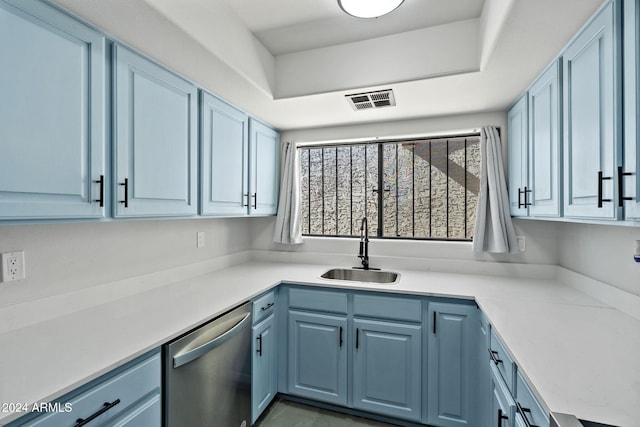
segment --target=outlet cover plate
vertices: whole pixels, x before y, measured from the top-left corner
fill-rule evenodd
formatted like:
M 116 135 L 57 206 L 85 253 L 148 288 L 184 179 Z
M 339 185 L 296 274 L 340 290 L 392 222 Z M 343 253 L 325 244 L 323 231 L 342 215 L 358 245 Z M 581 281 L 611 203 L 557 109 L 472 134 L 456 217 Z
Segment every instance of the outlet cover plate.
M 2 281 L 6 282 L 25 279 L 25 269 L 24 254 L 23 250 L 18 252 L 10 252 L 1 254 L 2 270 Z

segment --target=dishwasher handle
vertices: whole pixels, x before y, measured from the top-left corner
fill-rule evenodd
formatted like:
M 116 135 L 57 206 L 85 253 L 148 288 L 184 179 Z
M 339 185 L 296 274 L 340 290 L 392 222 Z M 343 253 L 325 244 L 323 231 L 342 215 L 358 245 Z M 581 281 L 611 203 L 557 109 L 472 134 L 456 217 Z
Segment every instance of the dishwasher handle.
M 173 357 L 173 367 L 177 368 L 190 362 L 202 356 L 223 344 L 242 330 L 245 326 L 251 322 L 251 313 L 247 313 L 237 324 L 225 332 L 210 341 L 195 348 L 183 354 L 180 354 Z

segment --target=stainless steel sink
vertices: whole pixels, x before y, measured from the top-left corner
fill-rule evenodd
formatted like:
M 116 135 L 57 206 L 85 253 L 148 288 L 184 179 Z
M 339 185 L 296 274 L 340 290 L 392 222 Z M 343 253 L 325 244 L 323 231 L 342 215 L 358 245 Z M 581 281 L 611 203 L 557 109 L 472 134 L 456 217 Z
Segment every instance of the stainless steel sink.
M 321 278 L 336 280 L 342 280 L 363 282 L 387 284 L 392 284 L 398 281 L 399 275 L 398 273 L 377 270 L 345 269 L 338 268 L 334 269 L 331 269 L 322 274 Z

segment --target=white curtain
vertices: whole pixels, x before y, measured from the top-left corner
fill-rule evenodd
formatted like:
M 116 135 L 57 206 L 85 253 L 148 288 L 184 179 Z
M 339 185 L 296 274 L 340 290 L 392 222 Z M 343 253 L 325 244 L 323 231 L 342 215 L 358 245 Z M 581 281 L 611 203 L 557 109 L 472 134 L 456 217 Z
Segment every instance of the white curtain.
M 480 184 L 473 241 L 473 250 L 477 252 L 507 253 L 512 252 L 519 252 L 517 241 L 509 210 L 509 200 L 505 178 L 502 150 L 502 146 L 499 134 L 495 127 L 488 126 L 481 129 L 480 147 L 481 153 L 481 171 Z
M 281 182 L 277 217 L 273 241 L 277 243 L 288 244 L 303 244 L 301 226 L 300 187 L 300 177 L 299 156 L 296 143 L 292 142 L 284 142 L 281 148 L 281 157 L 283 164 L 281 171 L 280 182 Z

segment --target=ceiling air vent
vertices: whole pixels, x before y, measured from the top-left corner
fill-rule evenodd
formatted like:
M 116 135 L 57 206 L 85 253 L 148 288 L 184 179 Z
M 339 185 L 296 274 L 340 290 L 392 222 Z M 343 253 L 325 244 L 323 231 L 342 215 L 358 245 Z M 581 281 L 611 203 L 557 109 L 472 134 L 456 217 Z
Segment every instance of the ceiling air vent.
M 345 96 L 354 110 L 364 110 L 373 109 L 392 106 L 396 105 L 392 89 L 356 94 L 349 94 Z

